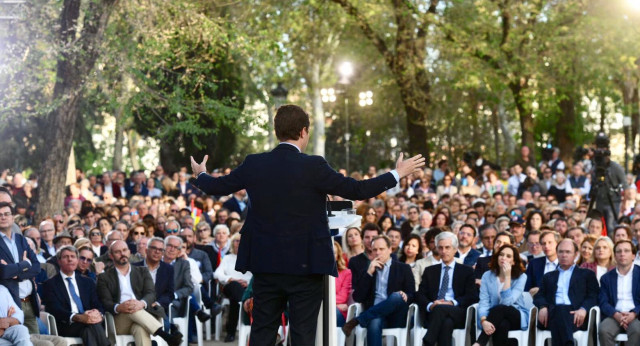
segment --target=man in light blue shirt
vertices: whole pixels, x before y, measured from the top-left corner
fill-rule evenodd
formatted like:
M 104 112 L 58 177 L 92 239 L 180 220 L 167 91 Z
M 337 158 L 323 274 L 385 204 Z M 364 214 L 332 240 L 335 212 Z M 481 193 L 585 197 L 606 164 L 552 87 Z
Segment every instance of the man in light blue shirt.
M 10 345 L 23 346 L 32 345 L 28 329 L 23 323 L 24 315 L 21 309 L 17 306 L 8 290 L 4 286 L 0 285 L 0 345 Z
M 361 274 L 359 279 L 355 281 L 353 297 L 355 301 L 360 302 L 366 310 L 355 318 L 347 322 L 343 327 L 344 335 L 350 335 L 353 329 L 359 325 L 367 330 L 367 345 L 376 346 L 382 344 L 382 328 L 398 328 L 405 327 L 407 313 L 415 292 L 415 285 L 411 268 L 407 264 L 394 260 L 391 256 L 392 251 L 390 239 L 385 236 L 378 236 L 372 240 L 372 248 L 375 258 L 371 261 L 367 271 Z

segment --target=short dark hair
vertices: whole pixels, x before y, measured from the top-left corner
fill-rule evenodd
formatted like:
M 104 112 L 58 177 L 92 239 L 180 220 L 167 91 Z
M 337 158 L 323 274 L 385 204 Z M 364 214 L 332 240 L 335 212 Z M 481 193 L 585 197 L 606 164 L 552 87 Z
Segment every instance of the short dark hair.
M 280 141 L 295 140 L 299 139 L 300 132 L 305 128 L 309 129 L 310 123 L 309 116 L 301 107 L 294 105 L 284 105 L 279 107 L 274 118 L 274 124 L 276 136 Z
M 15 214 L 14 209 L 11 203 L 5 202 L 0 202 L 0 209 L 3 208 L 7 207 L 9 208 L 12 215 L 14 215 Z
M 628 240 L 624 239 L 626 240 L 621 240 L 617 242 L 616 243 L 613 250 L 615 255 L 615 252 L 619 244 L 627 243 L 630 244 L 631 248 L 633 254 L 636 255 L 637 251 L 637 249 L 636 247 L 631 240 Z
M 515 237 L 511 232 L 507 231 L 499 231 L 496 236 L 496 241 L 499 237 L 503 236 L 507 236 L 510 240 L 510 243 L 513 244 L 515 244 Z
M 389 238 L 385 235 L 379 235 L 372 239 L 372 244 L 376 241 L 380 239 L 384 240 L 388 248 L 391 248 L 391 242 Z
M 365 233 L 367 231 L 376 231 L 378 235 L 382 235 L 382 231 L 380 227 L 374 223 L 366 223 L 362 228 L 362 232 L 363 237 Z

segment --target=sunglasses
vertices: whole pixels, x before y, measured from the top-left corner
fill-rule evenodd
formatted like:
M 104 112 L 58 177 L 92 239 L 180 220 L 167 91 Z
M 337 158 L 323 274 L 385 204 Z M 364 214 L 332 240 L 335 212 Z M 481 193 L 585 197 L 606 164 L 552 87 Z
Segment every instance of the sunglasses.
M 177 233 L 180 231 L 177 229 L 167 229 L 166 232 L 170 234 L 173 233 Z
M 137 235 L 143 235 L 146 233 L 142 232 L 135 232 L 132 234 Z
M 154 251 L 158 252 L 162 252 L 165 250 L 162 248 L 155 247 L 153 246 L 149 246 L 148 249 Z
M 371 215 L 375 216 L 378 215 L 374 212 L 370 212 L 368 213 L 367 214 L 367 215 Z
M 89 236 L 99 236 L 102 234 L 98 232 L 93 232 L 89 234 L 91 235 Z
M 175 213 L 179 212 L 179 209 L 172 209 L 169 211 Z
M 79 259 L 79 261 L 86 262 L 92 262 L 93 260 L 93 258 L 88 258 L 84 256 L 80 256 Z
M 209 229 L 205 228 L 197 230 L 198 233 L 207 232 L 205 231 L 210 231 Z

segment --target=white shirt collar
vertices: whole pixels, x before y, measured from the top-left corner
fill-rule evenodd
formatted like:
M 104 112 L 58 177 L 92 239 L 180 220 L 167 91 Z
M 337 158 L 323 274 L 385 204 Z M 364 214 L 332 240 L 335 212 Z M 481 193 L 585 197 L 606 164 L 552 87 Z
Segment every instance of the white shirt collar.
M 298 152 L 302 153 L 301 152 L 300 148 L 296 145 L 288 142 L 281 142 L 278 144 L 284 144 L 289 145 L 295 147 L 298 151 Z
M 62 277 L 64 282 L 67 278 L 73 278 L 71 279 L 75 281 L 75 272 L 71 274 L 73 275 L 68 275 L 64 274 L 61 270 L 60 273 Z

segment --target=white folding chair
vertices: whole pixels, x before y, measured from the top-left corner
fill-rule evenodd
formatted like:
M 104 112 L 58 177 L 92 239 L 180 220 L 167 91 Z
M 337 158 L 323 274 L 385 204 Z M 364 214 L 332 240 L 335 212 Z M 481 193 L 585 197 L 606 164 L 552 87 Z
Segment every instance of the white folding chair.
M 183 336 L 181 346 L 188 346 L 189 324 L 189 318 L 190 302 L 193 297 L 189 296 L 185 303 L 186 304 L 185 315 L 182 317 L 172 316 L 172 312 L 173 302 L 169 306 L 169 313 L 168 311 L 169 320 L 172 323 L 177 325 L 178 329 Z
M 203 346 L 204 334 L 206 329 L 206 325 L 210 325 L 211 321 L 209 320 L 202 322 L 195 316 L 194 319 L 196 326 L 197 338 L 197 342 L 198 346 Z M 196 300 L 200 306 L 202 311 L 210 315 L 210 309 L 206 308 L 202 300 L 201 284 L 195 284 L 194 287 L 194 293 Z
M 529 344 L 529 340 L 531 336 L 532 326 L 535 328 L 536 314 L 537 308 L 534 306 L 532 306 L 529 311 L 529 319 L 526 330 L 513 330 L 508 332 L 508 338 L 517 340 L 519 346 L 525 346 Z M 478 316 L 478 312 L 476 307 L 474 321 L 476 329 L 476 341 L 482 331 L 479 329 L 477 324 Z M 523 294 L 525 297 L 525 302 L 527 299 L 531 302 L 531 297 L 529 292 L 524 292 Z M 489 343 L 493 344 L 492 339 Z
M 475 330 L 475 320 L 474 320 L 477 303 L 467 307 L 465 319 L 465 327 L 461 329 L 454 329 L 452 336 L 455 345 L 458 346 L 471 345 L 470 334 L 471 330 Z M 414 326 L 411 332 L 412 344 L 414 346 L 422 346 L 422 338 L 427 334 L 427 329 L 423 327 L 418 306 L 415 304 L 411 304 L 415 306 L 413 310 L 413 316 Z
M 215 316 L 215 339 L 216 341 L 220 341 L 221 337 L 222 327 L 222 316 L 225 310 L 225 306 L 227 309 L 232 308 L 229 306 L 230 302 L 227 298 L 223 298 L 221 302 L 222 309 L 221 313 Z M 216 297 L 220 294 L 219 289 L 220 291 L 220 286 L 219 284 L 215 284 L 216 292 Z
M 581 330 L 574 332 L 573 337 L 576 344 L 581 346 L 586 345 L 584 346 L 590 345 L 590 337 L 595 329 L 596 327 L 596 319 L 599 314 L 599 309 L 596 305 L 589 310 L 587 317 L 587 323 L 588 323 L 586 332 Z M 547 339 L 551 339 L 551 332 L 548 330 L 542 330 L 538 329 L 536 322 L 536 346 L 544 346 Z
M 239 304 L 239 310 L 240 308 L 239 315 L 238 323 L 239 325 L 238 346 L 247 346 L 247 342 L 248 342 L 251 329 L 251 325 L 247 325 L 243 323 L 242 318 L 243 312 L 243 304 L 241 301 Z
M 47 327 L 49 331 L 50 335 L 59 336 L 56 322 L 55 318 L 50 314 L 46 312 L 40 312 L 40 318 Z M 79 337 L 64 337 L 67 344 L 67 346 L 76 345 L 83 345 L 83 340 Z

